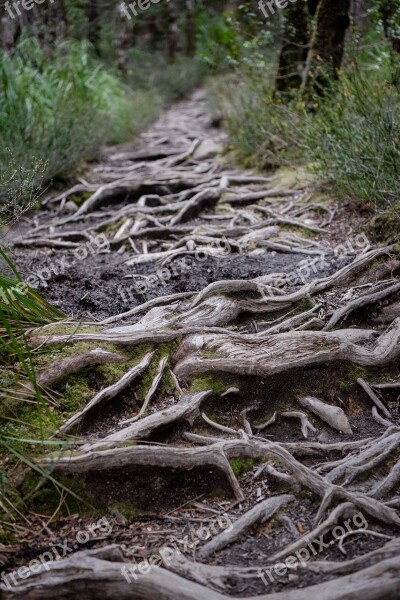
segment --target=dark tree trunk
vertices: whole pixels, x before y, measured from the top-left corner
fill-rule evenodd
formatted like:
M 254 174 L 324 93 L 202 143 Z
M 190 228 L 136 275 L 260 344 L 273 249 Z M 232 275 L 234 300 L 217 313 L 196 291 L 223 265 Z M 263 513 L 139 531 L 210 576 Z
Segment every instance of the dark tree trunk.
M 88 2 L 86 11 L 88 23 L 88 39 L 92 46 L 96 54 L 99 56 L 101 55 L 101 50 L 100 46 L 101 41 L 100 22 L 99 0 L 89 0 Z
M 4 50 L 8 51 L 12 48 L 14 40 L 14 33 L 15 27 L 12 23 L 10 18 L 5 11 L 4 2 L 0 0 L 0 50 Z
M 320 0 L 307 0 L 309 11 L 309 13 L 313 16 L 315 16 L 317 10 L 318 4 Z
M 176 58 L 179 48 L 179 30 L 177 20 L 177 9 L 176 5 L 175 0 L 170 0 L 166 7 L 167 19 L 167 36 L 168 56 L 170 61 L 175 62 Z
M 298 0 L 298 2 L 289 4 L 284 12 L 284 17 L 283 40 L 280 55 L 276 83 L 276 92 L 284 92 L 301 87 L 302 75 L 307 57 L 309 44 L 309 19 L 307 5 L 307 0 Z
M 380 7 L 380 11 L 384 30 L 386 38 L 391 41 L 392 48 L 396 53 L 400 53 L 400 6 L 397 0 L 382 0 Z
M 350 0 L 320 0 L 317 10 L 315 27 L 313 35 L 303 82 L 303 88 L 307 95 L 311 92 L 323 93 L 327 83 L 333 79 L 337 79 L 338 73 L 341 67 L 344 53 L 345 35 L 350 23 L 349 10 L 350 12 Z
M 362 29 L 364 23 L 365 11 L 365 0 L 351 0 L 350 10 L 351 22 L 354 27 L 358 30 Z
M 195 0 L 186 0 L 186 54 L 189 56 L 194 56 L 196 49 L 196 43 L 195 20 Z
M 116 41 L 116 58 L 117 66 L 126 78 L 129 70 L 129 53 L 131 49 L 135 44 L 135 21 L 133 23 L 126 18 L 126 14 L 121 9 L 121 5 L 117 6 Z

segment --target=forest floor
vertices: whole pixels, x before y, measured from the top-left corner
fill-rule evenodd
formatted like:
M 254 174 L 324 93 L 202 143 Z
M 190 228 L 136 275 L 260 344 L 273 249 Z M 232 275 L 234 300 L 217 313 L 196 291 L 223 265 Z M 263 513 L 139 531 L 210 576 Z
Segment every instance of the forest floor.
M 400 257 L 398 248 L 371 246 L 360 220 L 332 200 L 303 169 L 282 169 L 266 177 L 231 165 L 223 151 L 227 136 L 215 126 L 202 90 L 168 111 L 132 145 L 109 149 L 72 188 L 47 195 L 40 210 L 9 232 L 16 264 L 28 283 L 69 316 L 67 321 L 29 332 L 29 341 L 39 368 L 38 380 L 60 422 L 50 436 L 68 442 L 68 450 L 38 455 L 33 460 L 86 502 L 84 510 L 78 509 L 75 496 L 54 493 L 51 482 L 35 481 L 30 503 L 13 543 L 0 546 L 2 571 L 15 574 L 0 587 L 6 598 L 111 598 L 216 599 L 259 596 L 274 600 L 397 598 L 400 593 L 400 367 Z M 68 552 L 34 570 L 29 562 L 68 542 Z M 22 566 L 29 566 L 25 578 L 16 574 Z M 18 486 L 24 491 L 26 473 Z

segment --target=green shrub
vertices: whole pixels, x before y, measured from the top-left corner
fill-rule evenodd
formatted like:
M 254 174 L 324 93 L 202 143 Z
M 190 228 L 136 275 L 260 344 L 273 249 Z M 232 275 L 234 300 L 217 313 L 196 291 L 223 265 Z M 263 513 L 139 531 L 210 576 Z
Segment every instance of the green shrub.
M 52 58 L 47 58 L 36 43 L 25 39 L 12 56 L 0 54 L 0 135 L 2 142 L 0 149 L 0 204 L 4 204 L 14 194 L 28 196 L 20 183 L 34 179 L 34 184 L 74 168 L 81 159 L 94 157 L 105 142 L 121 142 L 127 140 L 152 118 L 158 109 L 157 102 L 146 93 L 138 91 L 133 93 L 114 76 L 91 58 L 88 46 L 82 43 L 62 43 Z M 19 166 L 11 172 L 9 177 L 11 163 Z
M 220 90 L 218 85 L 214 85 L 211 92 L 212 104 L 217 107 L 217 114 L 222 114 L 225 118 L 230 140 L 240 161 L 247 166 L 254 166 L 260 169 L 269 168 L 292 163 L 295 158 L 299 160 L 301 156 L 301 147 L 302 141 L 298 130 L 302 125 L 304 118 L 304 112 L 298 109 L 295 102 L 286 104 L 274 99 L 271 92 L 271 85 L 268 76 L 264 81 L 255 81 L 246 77 L 242 81 L 236 76 L 233 80 L 224 82 L 224 89 Z
M 146 48 L 136 47 L 130 51 L 130 58 L 127 79 L 128 84 L 132 89 L 139 90 L 152 94 L 157 98 L 161 108 L 182 98 L 201 83 L 208 70 L 207 66 L 201 59 L 179 56 L 174 63 L 169 62 L 164 55 L 148 51 Z
M 244 75 L 240 81 L 236 75 L 232 84 L 226 84 L 223 96 L 218 90 L 218 85 L 212 92 L 213 100 L 226 119 L 231 142 L 240 160 L 248 166 L 263 168 L 300 163 L 306 164 L 342 198 L 353 198 L 379 210 L 399 211 L 400 175 L 400 76 L 393 70 L 382 73 L 362 74 L 352 69 L 327 90 L 324 97 L 315 99 L 312 112 L 308 111 L 300 96 L 295 96 L 289 101 L 283 102 L 272 94 L 272 79 Z
M 234 13 L 227 11 L 221 14 L 210 17 L 204 14 L 198 17 L 199 43 L 201 50 L 201 57 L 210 68 L 215 69 L 225 69 L 237 64 L 241 54 L 241 40 L 237 30 L 237 25 Z
M 377 78 L 373 80 L 355 73 L 342 77 L 340 84 L 326 100 L 322 101 L 314 120 L 308 119 L 304 135 L 310 159 L 322 177 L 331 182 L 337 194 L 341 197 L 351 197 L 371 203 L 380 209 L 393 208 L 399 200 L 400 186 L 400 88 L 394 81 L 390 82 Z

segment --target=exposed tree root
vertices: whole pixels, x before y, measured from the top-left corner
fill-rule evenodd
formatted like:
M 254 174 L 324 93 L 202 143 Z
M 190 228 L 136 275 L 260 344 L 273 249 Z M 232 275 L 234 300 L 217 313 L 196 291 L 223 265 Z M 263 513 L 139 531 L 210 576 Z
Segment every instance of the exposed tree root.
M 50 386 L 74 373 L 76 373 L 86 368 L 100 365 L 116 363 L 123 363 L 127 361 L 127 358 L 121 355 L 98 348 L 86 353 L 68 357 L 55 362 L 37 374 L 36 382 L 40 387 L 45 388 Z M 22 386 L 17 387 L 15 391 L 23 398 L 35 397 L 35 389 L 31 383 L 27 383 Z
M 374 304 L 384 299 L 393 294 L 397 293 L 400 289 L 400 283 L 397 283 L 377 292 L 368 293 L 361 296 L 335 312 L 328 323 L 325 327 L 326 331 L 332 330 L 340 321 L 346 318 L 354 311 L 369 305 Z
M 213 466 L 220 469 L 225 473 L 237 500 L 243 500 L 243 494 L 237 479 L 233 472 L 228 459 L 238 457 L 258 458 L 265 456 L 282 462 L 295 479 L 302 485 L 324 498 L 319 512 L 321 516 L 334 499 L 350 501 L 373 517 L 382 522 L 400 526 L 400 519 L 394 510 L 371 498 L 357 492 L 350 492 L 315 473 L 299 462 L 282 446 L 273 442 L 264 443 L 254 438 L 250 439 L 246 436 L 241 440 L 223 440 L 215 438 L 206 438 L 186 433 L 185 438 L 207 445 L 203 447 L 188 448 L 180 447 L 157 447 L 141 445 L 114 448 L 110 450 L 96 450 L 77 453 L 68 453 L 61 458 L 41 460 L 38 464 L 44 468 L 53 467 L 55 472 L 70 473 L 83 473 L 121 468 L 131 465 L 152 466 L 188 469 L 203 465 Z
M 96 406 L 105 401 L 107 401 L 116 396 L 133 382 L 136 378 L 142 374 L 149 365 L 154 354 L 154 351 L 146 355 L 140 363 L 131 369 L 116 383 L 102 390 L 92 399 L 84 409 L 72 417 L 60 428 L 59 432 L 66 433 L 81 422 L 84 417 Z
M 365 344 L 375 337 L 375 332 L 355 330 L 341 330 L 330 333 L 305 331 L 285 333 L 263 338 L 248 335 L 238 339 L 225 335 L 199 335 L 186 338 L 177 356 L 184 357 L 174 369 L 179 378 L 212 371 L 233 373 L 245 375 L 255 374 L 265 376 L 300 368 L 341 361 L 346 361 L 362 366 L 384 366 L 395 362 L 400 355 L 400 318 L 393 325 L 370 347 Z M 363 345 L 356 343 L 363 341 Z
M 294 496 L 287 495 L 274 497 L 259 503 L 235 522 L 231 527 L 214 538 L 203 546 L 197 555 L 200 560 L 204 560 L 217 551 L 233 543 L 241 536 L 257 523 L 262 523 L 270 518 L 290 501 L 294 500 Z
M 332 406 L 326 404 L 316 398 L 308 397 L 299 399 L 302 406 L 306 408 L 318 416 L 336 430 L 351 435 L 352 431 L 348 420 L 344 412 L 340 407 Z
M 400 476 L 399 382 L 400 320 L 396 299 L 399 289 L 397 247 L 371 248 L 368 244 L 352 247 L 343 228 L 343 247 L 333 248 L 330 226 L 337 209 L 314 201 L 311 186 L 274 183 L 274 179 L 233 169 L 215 159 L 221 139 L 208 145 L 192 109 L 173 114 L 144 135 L 142 148 L 109 150 L 102 162 L 91 167 L 90 176 L 67 191 L 43 200 L 52 217 L 38 217 L 35 227 L 14 241 L 16 245 L 71 253 L 100 233 L 107 236 L 110 255 L 136 272 L 121 271 L 124 279 L 149 281 L 158 270 L 190 259 L 195 271 L 204 258 L 223 266 L 215 278 L 208 269 L 191 285 L 185 285 L 186 269 L 177 285 L 137 306 L 128 304 L 123 312 L 96 323 L 65 323 L 72 332 L 59 335 L 52 324 L 29 332 L 29 343 L 36 349 L 67 344 L 69 354 L 77 342 L 130 348 L 150 344 L 137 364 L 118 353 L 99 348 L 59 360 L 38 374 L 38 384 L 44 388 L 89 366 L 127 362 L 126 373 L 111 385 L 93 394 L 91 401 L 56 431 L 62 450 L 36 459 L 36 466 L 55 475 L 78 475 L 84 485 L 102 485 L 102 477 L 128 484 L 140 471 L 140 482 L 157 477 L 157 486 L 146 496 L 146 519 L 150 519 L 160 489 L 176 478 L 188 494 L 183 508 L 163 511 L 162 519 L 205 524 L 225 511 L 233 522 L 232 528 L 216 535 L 190 555 L 205 562 L 194 562 L 176 551 L 170 561 L 160 559 L 151 572 L 137 575 L 130 548 L 114 546 L 82 552 L 46 566 L 10 590 L 2 583 L 5 599 L 86 598 L 173 600 L 234 600 L 230 594 L 256 600 L 245 591 L 247 583 L 259 592 L 259 600 L 396 600 L 400 594 L 399 490 Z M 370 521 L 361 547 L 357 535 L 343 535 L 338 549 L 352 548 L 352 560 L 333 561 L 330 554 L 296 565 L 297 584 L 289 576 L 284 592 L 275 592 L 262 572 L 330 534 L 337 525 L 360 512 Z M 188 485 L 201 473 L 219 477 L 222 492 L 236 500 L 228 507 L 212 497 L 198 502 L 198 491 Z M 245 532 L 247 544 L 260 543 L 261 566 L 229 564 L 236 548 L 241 552 Z M 148 549 L 160 549 L 165 531 L 139 527 L 128 534 Z M 141 386 L 142 408 L 133 416 L 130 396 L 145 373 Z M 61 437 L 83 426 L 86 433 L 79 440 Z M 34 395 L 32 386 L 20 387 L 20 396 Z M 107 486 L 107 501 L 113 501 L 113 485 Z M 254 267 L 243 266 L 246 257 L 254 259 Z M 158 547 L 149 544 L 153 535 L 159 535 Z M 361 401 L 365 395 L 371 404 L 367 411 Z M 109 403 L 111 419 L 101 409 Z M 229 265 L 227 279 L 218 279 Z M 341 369 L 349 374 L 340 383 Z M 386 544 L 389 529 L 395 538 Z M 73 195 L 83 200 L 79 208 Z M 288 515 L 278 513 L 288 505 Z
M 95 600 L 106 597 L 110 600 L 141 600 L 148 598 L 154 600 L 202 600 L 206 597 L 211 600 L 231 600 L 232 597 L 206 588 L 202 585 L 193 582 L 155 566 L 150 572 L 139 576 L 135 579 L 129 576 L 129 565 L 125 562 L 112 562 L 91 556 L 87 556 L 85 552 L 81 552 L 70 558 L 49 564 L 48 571 L 41 567 L 40 571 L 20 585 L 9 590 L 2 585 L 6 600 L 11 598 L 29 600 L 49 599 L 72 600 L 78 597 L 89 597 Z M 303 589 L 245 597 L 246 600 L 322 600 L 359 600 L 360 596 L 373 600 L 396 599 L 400 590 L 400 563 L 397 557 L 387 559 L 349 575 Z M 124 572 L 132 583 L 123 577 Z
M 303 437 L 307 439 L 309 431 L 314 433 L 317 431 L 315 427 L 310 422 L 306 414 L 299 411 L 288 411 L 281 413 L 281 416 L 291 418 L 296 418 L 300 419 L 302 433 Z

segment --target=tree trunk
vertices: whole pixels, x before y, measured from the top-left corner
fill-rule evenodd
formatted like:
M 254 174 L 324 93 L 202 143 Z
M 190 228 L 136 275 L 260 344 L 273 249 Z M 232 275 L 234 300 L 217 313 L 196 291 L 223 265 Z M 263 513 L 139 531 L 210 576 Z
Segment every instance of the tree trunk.
M 186 54 L 189 56 L 194 56 L 196 49 L 196 42 L 195 19 L 195 0 L 186 0 L 186 37 L 187 35 L 186 44 Z
M 177 20 L 177 10 L 175 0 L 170 0 L 169 4 L 166 6 L 167 16 L 167 35 L 168 55 L 170 62 L 175 62 L 176 58 L 179 48 L 179 30 Z
M 322 94 L 327 83 L 333 79 L 337 79 L 338 72 L 342 64 L 344 49 L 345 35 L 350 23 L 349 13 L 350 7 L 350 0 L 320 0 L 316 14 L 316 22 L 303 83 L 303 89 L 307 95 L 313 92 Z
M 284 92 L 301 87 L 302 75 L 307 57 L 309 41 L 309 20 L 306 0 L 299 0 L 298 2 L 289 4 L 285 10 L 284 19 L 283 42 L 280 54 L 276 83 L 276 91 L 280 92 Z
M 310 15 L 315 16 L 319 2 L 321 0 L 307 0 L 308 6 L 309 11 Z
M 400 53 L 400 6 L 397 0 L 382 0 L 380 7 L 380 11 L 382 18 L 382 22 L 386 38 L 390 41 L 392 48 L 396 53 Z
M 97 55 L 100 56 L 101 54 L 100 44 L 101 40 L 100 29 L 100 16 L 99 9 L 98 0 L 89 0 L 86 11 L 88 23 L 88 39 Z
M 4 3 L 0 1 L 0 50 L 11 50 L 14 42 L 14 33 L 15 27 L 12 23 L 11 19 L 7 15 L 5 10 Z
M 131 49 L 135 44 L 135 22 L 132 22 L 127 19 L 126 15 L 122 9 L 122 5 L 117 6 L 116 33 L 116 59 L 117 65 L 124 77 L 127 76 L 129 69 L 129 53 Z

